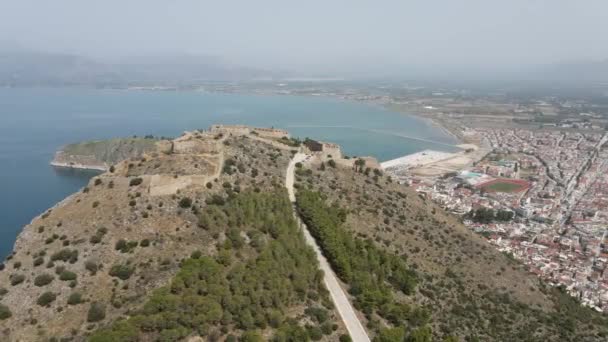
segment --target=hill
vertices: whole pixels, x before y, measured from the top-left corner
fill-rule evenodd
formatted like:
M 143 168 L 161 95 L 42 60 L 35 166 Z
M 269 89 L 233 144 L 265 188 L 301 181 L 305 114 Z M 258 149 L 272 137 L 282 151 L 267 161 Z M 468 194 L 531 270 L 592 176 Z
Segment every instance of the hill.
M 554 288 L 549 288 L 510 257 L 499 253 L 455 218 L 382 173 L 373 159 L 344 159 L 337 145 L 307 141 L 303 147 L 285 131 L 234 126 L 213 126 L 211 130 L 188 132 L 173 141 L 154 141 L 154 147 L 118 163 L 90 181 L 89 185 L 34 219 L 20 234 L 12 253 L 0 267 L 0 339 L 8 341 L 238 341 L 349 341 L 341 305 L 335 306 L 334 288 L 326 288 L 327 279 L 304 232 L 310 231 L 357 312 L 350 319 L 362 322 L 373 341 L 604 341 L 608 335 L 607 319 Z M 295 207 L 289 202 L 287 187 L 291 190 L 290 170 L 295 169 Z M 301 230 L 295 212 L 309 228 Z
M 168 87 L 198 85 L 203 81 L 229 81 L 246 80 L 276 76 L 276 73 L 232 64 L 210 56 L 182 55 L 159 57 L 144 57 L 107 61 L 102 61 L 80 55 L 60 53 L 43 52 L 20 48 L 0 46 L 0 86 L 12 86 L 16 87 L 33 86 L 96 86 L 100 87 L 161 86 Z
M 417 331 L 426 326 L 430 327 L 435 340 L 458 338 L 462 341 L 603 341 L 608 337 L 607 320 L 603 315 L 580 305 L 575 300 L 558 289 L 549 287 L 512 258 L 497 251 L 467 228 L 456 218 L 408 188 L 393 182 L 379 170 L 352 161 L 348 164 L 327 159 L 313 160 L 302 165 L 297 178 L 299 210 L 317 237 L 333 265 L 342 271 L 338 273 L 349 289 L 356 307 L 364 314 L 369 329 L 378 333 L 401 335 Z M 400 276 L 393 273 L 399 269 Z
M 157 150 L 163 142 L 153 137 L 148 137 L 140 138 L 135 137 L 131 138 L 119 138 L 107 140 L 93 141 L 89 141 L 80 143 L 68 144 L 55 154 L 54 159 L 50 162 L 53 166 L 74 168 L 95 169 L 106 171 L 111 166 L 121 161 L 131 158 L 139 158 L 145 153 Z M 169 142 L 164 141 L 165 145 Z
M 324 340 L 337 340 L 345 331 L 333 308 L 311 249 L 307 247 L 295 223 L 283 184 L 284 173 L 291 156 L 288 145 L 273 145 L 274 141 L 265 142 L 257 133 L 246 135 L 222 133 L 221 129 L 214 132 L 190 132 L 173 141 L 171 149 L 158 149 L 116 164 L 111 170 L 91 180 L 89 185 L 32 221 L 19 235 L 13 252 L 4 263 L 0 272 L 1 303 L 0 312 L 0 341 L 68 340 L 119 341 L 146 340 L 171 341 L 199 337 L 210 340 L 248 336 L 252 340 L 274 336 L 301 336 Z

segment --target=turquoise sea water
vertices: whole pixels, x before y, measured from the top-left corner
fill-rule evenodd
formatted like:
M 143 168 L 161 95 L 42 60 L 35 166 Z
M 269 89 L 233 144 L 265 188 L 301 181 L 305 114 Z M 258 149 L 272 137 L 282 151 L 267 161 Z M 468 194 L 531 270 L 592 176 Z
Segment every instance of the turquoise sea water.
M 58 89 L 37 88 L 33 89 L 0 89 L 0 258 L 11 252 L 15 238 L 23 227 L 35 216 L 86 184 L 94 172 L 56 169 L 48 165 L 55 151 L 64 144 L 85 140 L 138 135 L 176 136 L 186 130 L 205 128 L 215 123 L 271 126 L 288 129 L 294 136 L 315 138 L 339 143 L 348 155 L 372 155 L 383 161 L 426 149 L 453 150 L 450 146 L 414 139 L 415 138 L 453 144 L 454 140 L 439 129 L 418 118 L 390 112 L 374 106 L 323 98 L 276 96 L 256 96 L 225 94 L 208 94 L 196 92 L 168 92 L 105 90 L 63 88 Z

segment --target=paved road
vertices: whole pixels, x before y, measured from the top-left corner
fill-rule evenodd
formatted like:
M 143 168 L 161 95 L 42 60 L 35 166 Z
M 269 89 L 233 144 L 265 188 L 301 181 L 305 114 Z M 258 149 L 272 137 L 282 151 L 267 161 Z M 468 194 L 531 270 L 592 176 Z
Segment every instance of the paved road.
M 370 338 L 364 328 L 357 316 L 344 291 L 338 282 L 337 278 L 313 237 L 311 235 L 306 226 L 302 223 L 294 208 L 294 214 L 298 223 L 302 229 L 306 242 L 314 249 L 321 269 L 324 273 L 324 281 L 326 286 L 330 293 L 332 299 L 351 337 L 354 342 L 369 342 Z M 295 164 L 304 160 L 307 156 L 302 153 L 297 153 L 291 161 L 287 169 L 286 179 L 285 183 L 288 191 L 290 201 L 295 203 L 294 178 Z

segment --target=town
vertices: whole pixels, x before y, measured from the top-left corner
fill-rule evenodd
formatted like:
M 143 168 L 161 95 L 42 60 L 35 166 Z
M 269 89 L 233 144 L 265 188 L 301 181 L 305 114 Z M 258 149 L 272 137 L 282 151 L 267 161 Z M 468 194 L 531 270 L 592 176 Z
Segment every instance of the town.
M 484 236 L 500 250 L 523 262 L 528 270 L 546 279 L 550 284 L 563 286 L 583 303 L 600 311 L 608 311 L 608 249 L 605 244 L 608 220 L 608 135 L 604 133 L 590 133 L 494 128 L 477 128 L 463 127 L 463 134 L 477 142 L 489 152 L 482 158 L 462 170 L 439 175 L 425 174 L 420 164 L 392 165 L 385 170 L 396 179 L 415 188 L 417 192 L 463 218 L 463 222 L 474 231 Z

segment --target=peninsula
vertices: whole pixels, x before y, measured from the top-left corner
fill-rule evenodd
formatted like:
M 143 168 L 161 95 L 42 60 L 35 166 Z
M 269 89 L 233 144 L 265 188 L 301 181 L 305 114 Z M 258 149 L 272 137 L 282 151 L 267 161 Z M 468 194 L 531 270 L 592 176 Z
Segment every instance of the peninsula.
M 86 187 L 34 219 L 19 235 L 12 254 L 0 266 L 0 340 L 9 341 L 58 340 L 85 341 L 267 341 L 470 341 L 481 340 L 504 341 L 598 341 L 608 336 L 608 322 L 601 314 L 582 306 L 558 288 L 550 287 L 515 260 L 498 251 L 461 223 L 460 219 L 386 175 L 374 157 L 346 158 L 337 144 L 312 140 L 300 141 L 284 130 L 216 125 L 207 130 L 190 131 L 173 140 L 151 139 L 143 149 L 126 148 L 130 143 L 113 144 L 117 162 L 102 153 L 93 155 L 108 171 L 92 179 Z M 93 165 L 69 149 L 74 165 Z

